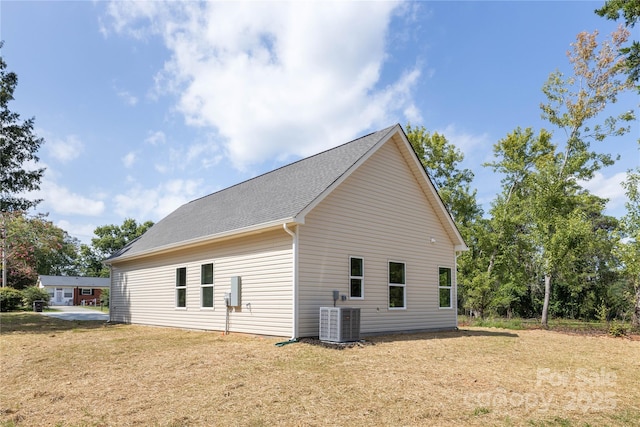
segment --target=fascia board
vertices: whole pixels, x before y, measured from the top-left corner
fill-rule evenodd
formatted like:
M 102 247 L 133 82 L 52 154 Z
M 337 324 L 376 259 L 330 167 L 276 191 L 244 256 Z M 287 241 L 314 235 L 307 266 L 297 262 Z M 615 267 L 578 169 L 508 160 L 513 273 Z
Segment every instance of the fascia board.
M 213 242 L 219 240 L 236 237 L 243 235 L 264 231 L 268 229 L 280 227 L 284 224 L 301 223 L 292 218 L 284 218 L 286 219 L 277 220 L 251 226 L 239 229 L 236 229 L 212 235 L 205 236 L 193 239 L 150 249 L 145 251 L 138 252 L 128 256 L 126 254 L 111 260 L 103 260 L 102 262 L 107 265 L 111 265 L 140 258 L 164 253 L 179 249 L 185 249 L 191 247 Z

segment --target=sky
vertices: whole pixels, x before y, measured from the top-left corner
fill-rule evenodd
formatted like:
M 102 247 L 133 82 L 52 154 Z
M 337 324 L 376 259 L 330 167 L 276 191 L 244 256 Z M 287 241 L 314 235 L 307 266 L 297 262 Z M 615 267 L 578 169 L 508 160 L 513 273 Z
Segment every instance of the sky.
M 23 119 L 35 117 L 35 132 L 46 141 L 39 151 L 39 167 L 47 167 L 39 191 L 31 195 L 44 200 L 36 208 L 72 236 L 88 244 L 97 226 L 122 223 L 127 218 L 156 222 L 184 203 L 394 124 L 420 126 L 443 135 L 466 156 L 461 166 L 473 170 L 478 200 L 487 212 L 500 189 L 500 176 L 482 164 L 493 160 L 493 145 L 518 127 L 553 130 L 555 142 L 561 144 L 563 133 L 542 120 L 539 105 L 546 100 L 541 89 L 551 72 L 572 73 L 566 53 L 579 32 L 598 30 L 603 37 L 618 25 L 592 13 L 604 2 L 576 1 L 309 2 L 17 1 L 0 1 L 0 39 L 5 41 L 1 52 L 9 70 L 18 74 L 18 86 L 8 107 Z M 608 198 L 607 214 L 624 216 L 624 192 L 620 184 L 627 170 L 640 166 L 638 143 L 640 128 L 637 121 L 629 134 L 591 145 L 598 151 L 621 156 L 615 165 L 602 170 L 584 186 L 599 196 Z M 612 113 L 639 109 L 638 95 L 632 92 L 618 98 Z

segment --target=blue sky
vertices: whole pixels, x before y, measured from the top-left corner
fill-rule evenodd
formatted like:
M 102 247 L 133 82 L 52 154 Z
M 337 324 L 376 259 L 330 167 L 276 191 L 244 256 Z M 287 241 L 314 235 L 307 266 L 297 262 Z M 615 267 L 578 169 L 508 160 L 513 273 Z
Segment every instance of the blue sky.
M 182 204 L 280 166 L 395 123 L 419 125 L 442 133 L 465 154 L 464 166 L 473 170 L 479 200 L 486 209 L 499 190 L 500 177 L 481 165 L 492 158 L 492 145 L 517 127 L 550 128 L 540 119 L 541 88 L 551 71 L 571 71 L 566 52 L 580 31 L 610 33 L 617 25 L 592 13 L 602 2 L 577 1 L 493 2 L 318 2 L 290 3 L 11 1 L 0 2 L 0 38 L 6 42 L 1 52 L 10 70 L 18 74 L 19 82 L 11 108 L 25 118 L 35 116 L 37 134 L 47 140 L 39 152 L 41 165 L 47 168 L 38 197 L 44 199 L 37 209 L 76 238 L 88 243 L 96 226 L 121 223 L 126 218 L 157 221 Z M 593 147 L 622 157 L 584 186 L 610 200 L 607 213 L 617 216 L 624 214 L 624 194 L 619 184 L 626 170 L 640 165 L 638 146 L 639 127 L 637 122 L 629 135 Z M 638 95 L 630 93 L 620 98 L 613 111 L 638 110 Z

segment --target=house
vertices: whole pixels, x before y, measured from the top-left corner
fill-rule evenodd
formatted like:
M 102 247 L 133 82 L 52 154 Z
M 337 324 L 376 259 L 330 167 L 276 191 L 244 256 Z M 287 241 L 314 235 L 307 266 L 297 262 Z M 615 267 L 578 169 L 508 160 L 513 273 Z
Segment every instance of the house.
M 147 232 L 105 261 L 111 268 L 110 321 L 196 329 L 228 331 L 290 337 L 319 336 L 319 307 L 334 305 L 360 308 L 361 334 L 450 329 L 457 327 L 456 292 L 456 254 L 467 249 L 453 221 L 426 173 L 400 125 L 395 125 L 185 204 L 154 225 Z
M 40 275 L 38 278 L 37 286 L 46 290 L 50 297 L 49 305 L 99 305 L 102 289 L 110 289 L 110 279 L 106 278 L 67 276 L 60 276 Z

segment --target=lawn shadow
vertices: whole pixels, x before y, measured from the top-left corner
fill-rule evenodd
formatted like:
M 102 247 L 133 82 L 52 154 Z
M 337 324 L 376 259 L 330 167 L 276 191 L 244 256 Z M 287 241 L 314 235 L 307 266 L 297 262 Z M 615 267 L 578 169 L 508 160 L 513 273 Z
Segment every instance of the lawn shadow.
M 73 330 L 89 330 L 103 328 L 109 324 L 105 321 L 101 320 L 67 320 L 30 312 L 12 312 L 10 313 L 2 313 L 0 316 L 0 335 L 16 333 L 33 334 L 48 334 Z
M 385 342 L 408 341 L 434 340 L 447 339 L 452 339 L 468 337 L 498 337 L 517 338 L 519 334 L 511 332 L 468 329 L 461 328 L 457 330 L 430 331 L 399 333 L 384 335 L 373 335 L 365 336 L 364 339 L 379 343 Z

